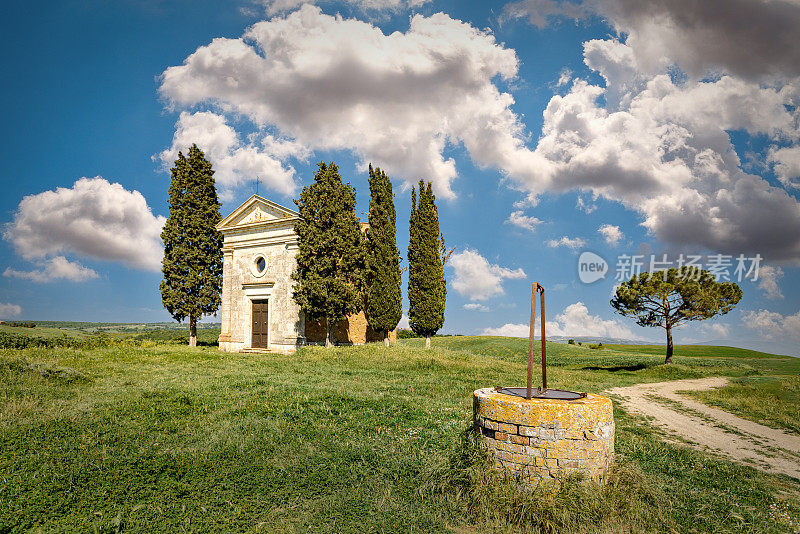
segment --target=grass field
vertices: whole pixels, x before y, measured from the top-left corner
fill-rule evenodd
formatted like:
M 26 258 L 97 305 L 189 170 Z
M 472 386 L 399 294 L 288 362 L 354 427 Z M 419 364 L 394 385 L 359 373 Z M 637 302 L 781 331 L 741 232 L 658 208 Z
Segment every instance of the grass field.
M 691 393 L 699 400 L 709 405 L 717 406 L 727 411 L 758 422 L 795 433 L 800 435 L 800 375 L 795 373 L 781 376 L 754 376 L 737 379 L 720 389 Z
M 0 532 L 124 531 L 365 532 L 712 532 L 793 532 L 800 521 L 800 483 L 665 442 L 644 422 L 617 410 L 617 465 L 605 487 L 569 483 L 561 493 L 527 492 L 512 483 L 494 481 L 464 433 L 471 420 L 473 389 L 490 385 L 523 384 L 527 341 L 509 338 L 435 337 L 432 351 L 422 349 L 423 340 L 407 340 L 387 350 L 381 344 L 330 349 L 307 347 L 290 356 L 227 354 L 208 346 L 194 348 L 168 343 L 151 347 L 121 346 L 83 350 L 63 348 L 50 349 L 0 350 Z M 613 385 L 717 375 L 734 377 L 748 384 L 800 372 L 800 359 L 731 353 L 730 357 L 715 349 L 683 357 L 679 351 L 672 366 L 660 365 L 663 355 L 634 352 L 623 346 L 599 351 L 576 346 L 548 344 L 549 382 L 553 386 L 597 393 Z
M 33 328 L 21 327 L 15 327 L 4 324 L 0 324 L 0 333 L 15 335 L 50 337 L 56 337 L 64 335 L 72 337 L 83 337 L 84 333 L 75 329 L 66 329 L 62 328 L 37 326 Z
M 674 356 L 699 357 L 707 358 L 711 357 L 734 358 L 745 358 L 749 359 L 756 358 L 775 358 L 775 355 L 742 348 L 722 346 L 690 345 L 674 345 Z M 665 345 L 606 345 L 608 349 L 623 351 L 628 353 L 645 354 L 665 354 Z

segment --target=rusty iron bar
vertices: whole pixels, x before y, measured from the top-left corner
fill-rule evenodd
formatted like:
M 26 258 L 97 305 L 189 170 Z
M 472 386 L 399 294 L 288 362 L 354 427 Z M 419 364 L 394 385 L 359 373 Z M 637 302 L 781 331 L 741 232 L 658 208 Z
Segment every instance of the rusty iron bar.
M 541 318 L 541 345 L 542 367 L 542 387 L 538 388 L 537 396 L 545 396 L 547 389 L 546 358 L 545 312 L 544 287 L 534 282 L 532 286 L 530 327 L 529 334 L 529 342 L 527 380 L 526 399 L 530 400 L 532 397 L 532 382 L 533 360 L 535 337 L 534 333 L 535 329 L 536 311 L 536 298 L 538 293 L 540 298 Z
M 584 398 L 588 394 L 558 389 L 548 389 L 547 384 L 546 360 L 545 305 L 545 288 L 534 281 L 532 285 L 528 359 L 527 376 L 527 387 L 507 387 L 495 386 L 494 392 L 520 397 L 524 397 L 528 400 L 535 399 L 550 399 L 573 400 Z M 539 296 L 541 311 L 541 339 L 542 377 L 542 387 L 535 387 L 535 394 L 532 385 L 533 363 L 535 339 L 536 305 L 537 292 Z
M 538 285 L 538 289 L 540 293 L 541 323 L 541 344 L 542 366 L 542 388 L 541 392 L 542 394 L 546 393 L 547 389 L 546 358 L 546 347 L 545 324 L 545 291 L 544 286 Z
M 536 297 L 538 289 L 538 285 L 535 281 L 532 285 L 531 310 L 529 338 L 528 366 L 527 369 L 527 382 L 526 399 L 530 400 L 532 393 L 532 374 L 533 364 L 534 342 L 535 317 L 536 315 Z

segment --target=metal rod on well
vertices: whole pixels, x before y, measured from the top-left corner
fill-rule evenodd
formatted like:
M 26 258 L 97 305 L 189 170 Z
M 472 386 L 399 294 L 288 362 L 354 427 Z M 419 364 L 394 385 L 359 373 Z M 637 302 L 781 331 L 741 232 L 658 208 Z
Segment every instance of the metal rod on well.
M 533 365 L 534 343 L 535 318 L 536 314 L 536 298 L 538 287 L 537 283 L 533 282 L 532 286 L 531 311 L 529 338 L 528 367 L 527 370 L 527 382 L 526 399 L 530 400 L 532 395 L 532 371 Z
M 540 291 L 541 335 L 541 344 L 542 366 L 542 389 L 540 393 L 543 393 L 547 391 L 546 358 L 546 347 L 545 324 L 545 291 L 543 286 L 538 286 Z

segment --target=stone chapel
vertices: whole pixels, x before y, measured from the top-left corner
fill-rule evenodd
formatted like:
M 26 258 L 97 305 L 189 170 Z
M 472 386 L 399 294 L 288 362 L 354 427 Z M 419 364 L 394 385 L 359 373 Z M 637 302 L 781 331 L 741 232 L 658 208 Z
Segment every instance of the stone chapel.
M 219 349 L 230 352 L 293 352 L 300 344 L 324 342 L 325 330 L 324 324 L 306 320 L 300 308 L 291 297 L 294 283 L 291 278 L 298 249 L 298 239 L 293 227 L 300 213 L 254 194 L 216 226 L 223 235 L 223 279 Z M 360 312 L 335 325 L 332 334 L 333 340 L 340 344 L 360 344 L 370 341 L 381 341 L 381 337 L 368 326 L 364 313 Z M 390 332 L 390 340 L 396 340 L 396 332 Z

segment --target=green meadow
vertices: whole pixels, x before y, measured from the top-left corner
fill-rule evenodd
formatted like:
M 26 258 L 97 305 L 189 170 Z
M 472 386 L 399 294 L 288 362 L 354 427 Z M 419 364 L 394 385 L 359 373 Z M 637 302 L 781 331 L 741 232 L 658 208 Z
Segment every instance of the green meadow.
M 200 333 L 207 345 L 189 349 L 173 331 L 150 331 L 108 337 L 98 346 L 59 346 L 0 349 L 0 532 L 622 532 L 797 532 L 800 521 L 800 481 L 769 474 L 664 440 L 647 422 L 615 409 L 617 462 L 604 486 L 568 479 L 558 492 L 550 488 L 529 489 L 494 475 L 471 439 L 472 391 L 480 387 L 524 384 L 527 340 L 485 337 L 440 337 L 427 352 L 421 339 L 404 340 L 386 350 L 382 344 L 338 348 L 305 347 L 292 355 L 220 353 L 213 344 L 214 331 Z M 549 386 L 597 393 L 616 385 L 710 376 L 731 376 L 733 383 L 703 399 L 765 424 L 797 431 L 799 359 L 722 347 L 678 347 L 674 365 L 663 366 L 662 347 L 613 346 L 600 350 L 548 343 Z

